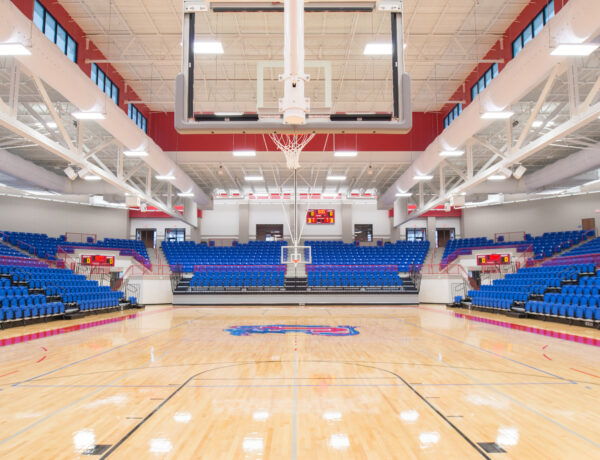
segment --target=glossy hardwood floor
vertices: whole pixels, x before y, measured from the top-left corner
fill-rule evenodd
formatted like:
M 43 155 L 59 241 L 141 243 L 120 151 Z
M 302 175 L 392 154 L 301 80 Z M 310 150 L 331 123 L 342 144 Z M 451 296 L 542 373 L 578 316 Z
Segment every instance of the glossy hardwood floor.
M 483 314 L 446 310 L 443 306 L 403 307 L 334 307 L 176 308 L 162 306 L 131 314 L 89 317 L 76 322 L 58 322 L 0 331 L 0 459 L 62 459 L 85 458 L 140 459 L 417 459 L 567 459 L 600 458 L 600 333 L 594 330 Z M 236 336 L 225 330 L 235 325 L 291 325 L 354 326 L 360 334 L 333 336 L 298 333 L 254 333 Z M 488 454 L 480 442 L 506 452 Z

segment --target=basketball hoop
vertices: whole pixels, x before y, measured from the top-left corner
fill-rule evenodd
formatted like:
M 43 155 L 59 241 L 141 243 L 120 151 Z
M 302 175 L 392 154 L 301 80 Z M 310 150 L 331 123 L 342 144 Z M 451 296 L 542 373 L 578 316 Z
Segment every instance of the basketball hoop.
M 287 134 L 269 133 L 270 139 L 274 142 L 278 149 L 284 153 L 286 160 L 288 169 L 298 169 L 300 166 L 299 160 L 300 154 L 306 145 L 312 140 L 316 133 L 302 134 Z

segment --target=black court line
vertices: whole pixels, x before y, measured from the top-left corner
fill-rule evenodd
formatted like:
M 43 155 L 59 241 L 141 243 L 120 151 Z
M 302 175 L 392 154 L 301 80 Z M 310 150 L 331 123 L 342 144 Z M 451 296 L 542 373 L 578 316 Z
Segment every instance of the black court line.
M 444 421 L 465 440 L 484 458 L 488 460 L 492 459 L 473 441 L 461 430 L 432 404 L 418 391 L 400 375 L 392 371 L 362 364 L 357 364 L 355 365 L 371 368 L 390 373 L 396 377 L 401 381 L 418 397 L 440 417 Z
M 251 364 L 257 365 L 271 363 L 293 363 L 293 361 L 255 361 L 229 365 L 205 370 L 195 374 L 190 377 L 183 383 L 161 403 L 156 407 L 128 432 L 103 455 L 99 460 L 105 460 L 121 446 L 126 441 L 168 402 L 191 382 L 199 376 L 209 372 L 227 368 Z M 410 384 L 403 378 L 399 375 L 389 370 L 348 361 L 311 361 L 301 361 L 307 363 L 333 363 L 359 366 L 373 369 L 393 375 L 399 380 L 416 395 L 469 444 L 475 450 L 486 460 L 493 460 L 483 450 L 462 431 L 445 416 Z M 376 387 L 379 385 L 372 385 Z

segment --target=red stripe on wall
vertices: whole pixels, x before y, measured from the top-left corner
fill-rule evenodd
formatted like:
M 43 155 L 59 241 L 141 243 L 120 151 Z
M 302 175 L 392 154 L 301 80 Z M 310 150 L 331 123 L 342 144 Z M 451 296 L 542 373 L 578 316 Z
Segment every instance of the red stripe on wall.
M 410 133 L 403 135 L 377 134 L 354 134 L 318 135 L 306 146 L 305 151 L 333 151 L 335 138 L 335 149 L 351 149 L 359 151 L 423 151 L 437 136 L 441 132 L 442 120 L 439 113 L 428 113 L 414 112 L 413 117 L 413 128 Z M 258 151 L 279 151 L 266 136 L 250 134 L 199 134 L 181 135 L 174 128 L 174 113 L 152 112 L 149 134 L 164 151 L 231 151 L 237 149 L 249 148 Z

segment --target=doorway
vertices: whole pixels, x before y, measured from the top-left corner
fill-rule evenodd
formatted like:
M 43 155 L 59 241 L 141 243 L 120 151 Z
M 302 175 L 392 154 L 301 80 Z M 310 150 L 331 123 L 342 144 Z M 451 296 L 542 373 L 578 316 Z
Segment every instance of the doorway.
M 426 239 L 426 229 L 424 228 L 406 228 L 406 240 L 411 242 L 420 241 L 425 241 Z
M 165 230 L 165 235 L 164 237 L 165 241 L 170 242 L 184 242 L 185 240 L 185 228 L 168 228 L 166 229 Z
M 455 228 L 436 228 L 436 248 L 445 247 L 450 240 L 454 239 L 455 235 Z
M 136 229 L 136 239 L 141 240 L 144 244 L 146 248 L 156 248 L 156 229 Z
M 354 240 L 361 242 L 372 242 L 373 238 L 373 224 L 354 224 Z
M 582 230 L 586 231 L 587 230 L 595 230 L 595 218 L 585 218 L 583 219 L 582 220 Z
M 283 224 L 256 224 L 256 240 L 261 241 L 279 241 L 283 240 Z

